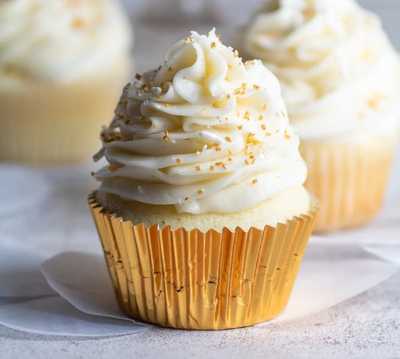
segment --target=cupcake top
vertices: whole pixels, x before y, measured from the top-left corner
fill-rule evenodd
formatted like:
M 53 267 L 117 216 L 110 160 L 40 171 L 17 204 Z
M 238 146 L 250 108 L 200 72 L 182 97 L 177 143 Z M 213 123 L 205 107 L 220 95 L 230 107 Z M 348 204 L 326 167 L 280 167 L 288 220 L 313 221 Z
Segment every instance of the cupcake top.
M 0 2 L 0 84 L 11 83 L 25 80 L 42 81 L 68 81 L 73 80 L 84 74 L 109 66 L 114 61 L 116 56 L 124 55 L 128 53 L 130 45 L 130 28 L 128 22 L 115 1 L 111 0 L 9 0 Z
M 101 181 L 100 191 L 117 195 L 124 199 L 155 205 L 174 205 L 178 212 L 197 214 L 202 213 L 230 213 L 253 207 L 294 186 L 302 186 L 306 177 L 306 167 L 298 152 L 299 140 L 290 127 L 277 78 L 259 61 L 243 62 L 236 51 L 222 44 L 213 30 L 207 37 L 193 32 L 189 37 L 177 43 L 170 49 L 162 66 L 142 75 L 136 75 L 136 79 L 125 87 L 111 124 L 102 133 L 103 148 L 95 158 L 105 157 L 109 164 L 94 175 Z
M 400 64 L 398 56 L 387 38 L 378 17 L 361 8 L 354 0 L 275 0 L 263 8 L 255 16 L 245 33 L 244 42 L 245 51 L 249 56 L 261 58 L 278 77 L 281 82 L 290 117 L 301 137 L 309 138 L 351 134 L 361 131 L 371 131 L 375 133 L 390 131 L 398 124 L 400 84 Z

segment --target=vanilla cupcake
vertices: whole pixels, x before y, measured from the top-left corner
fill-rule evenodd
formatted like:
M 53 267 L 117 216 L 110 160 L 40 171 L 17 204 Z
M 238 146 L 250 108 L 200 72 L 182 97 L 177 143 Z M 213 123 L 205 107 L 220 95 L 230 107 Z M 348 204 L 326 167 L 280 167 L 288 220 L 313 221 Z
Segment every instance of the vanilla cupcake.
M 120 88 L 128 77 L 130 66 L 129 54 L 131 42 L 130 27 L 116 2 L 109 0 L 62 0 L 58 1 L 38 0 L 1 1 L 0 8 L 0 111 L 1 120 L 0 143 L 0 160 L 7 161 L 40 162 L 53 162 L 76 161 L 88 159 L 98 145 L 94 135 L 111 115 L 120 92 Z
M 301 151 L 309 167 L 309 175 L 306 187 L 320 199 L 321 208 L 316 226 L 318 230 L 330 230 L 360 225 L 372 219 L 380 209 L 398 137 L 398 127 L 400 91 L 400 64 L 398 55 L 387 38 L 377 17 L 350 0 L 283 0 L 270 3 L 254 17 L 243 38 L 243 47 L 248 56 L 260 58 L 277 76 L 281 83 L 290 118 L 302 141 Z
M 192 329 L 224 329 L 250 325 L 276 317 L 286 306 L 312 227 L 315 209 L 303 185 L 308 170 L 298 151 L 299 140 L 290 127 L 277 78 L 259 61 L 243 62 L 235 50 L 223 45 L 213 31 L 206 37 L 193 32 L 190 37 L 175 44 L 167 54 L 165 62 L 157 70 L 136 76 L 136 80 L 125 87 L 111 125 L 102 132 L 103 147 L 95 159 L 103 157 L 110 163 L 94 175 L 102 184 L 89 200 L 121 308 L 135 319 L 170 327 Z

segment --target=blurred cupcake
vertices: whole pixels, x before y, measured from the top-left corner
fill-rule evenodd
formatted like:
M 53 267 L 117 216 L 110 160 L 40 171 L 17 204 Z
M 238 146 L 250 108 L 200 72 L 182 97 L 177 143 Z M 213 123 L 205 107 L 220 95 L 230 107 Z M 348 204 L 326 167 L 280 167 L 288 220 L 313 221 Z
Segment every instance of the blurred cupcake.
M 248 57 L 262 58 L 265 63 L 278 77 L 281 83 L 290 118 L 302 141 L 302 153 L 309 167 L 309 175 L 306 187 L 320 199 L 321 207 L 316 226 L 318 230 L 331 230 L 360 225 L 372 219 L 381 206 L 396 144 L 398 139 L 398 126 L 400 90 L 400 64 L 398 56 L 385 34 L 377 17 L 363 9 L 352 0 L 282 0 L 270 3 L 254 17 L 244 36 L 243 46 Z
M 83 160 L 88 158 L 98 144 L 95 138 L 95 134 L 111 115 L 121 87 L 128 77 L 130 66 L 129 54 L 131 42 L 130 27 L 116 2 L 109 0 L 62 0 L 58 1 L 38 0 L 1 1 L 0 8 L 0 113 L 1 118 L 0 145 L 0 160 L 7 161 L 40 162 L 58 162 Z
M 165 63 L 156 70 L 137 76 L 135 81 L 125 87 L 113 121 L 102 133 L 103 148 L 95 158 L 105 157 L 109 164 L 94 175 L 102 184 L 89 200 L 121 308 L 134 318 L 164 326 L 189 329 L 222 329 L 247 326 L 273 318 L 286 306 L 312 227 L 315 210 L 303 186 L 306 176 L 306 167 L 298 151 L 299 141 L 290 128 L 278 81 L 259 61 L 243 63 L 236 51 L 223 45 L 212 31 L 207 37 L 195 33 L 174 45 L 166 57 Z

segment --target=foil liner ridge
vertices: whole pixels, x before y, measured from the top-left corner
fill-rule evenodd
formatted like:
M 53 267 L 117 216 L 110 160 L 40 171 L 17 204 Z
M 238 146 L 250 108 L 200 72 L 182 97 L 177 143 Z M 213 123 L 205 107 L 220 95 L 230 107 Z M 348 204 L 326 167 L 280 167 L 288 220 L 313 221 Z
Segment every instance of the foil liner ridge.
M 144 224 L 136 225 L 104 209 L 92 194 L 89 198 L 89 203 L 103 247 L 107 264 L 120 307 L 128 315 L 139 320 L 173 328 L 194 329 L 227 329 L 252 325 L 273 318 L 284 309 L 288 301 L 313 224 L 315 216 L 315 210 L 306 215 L 294 218 L 285 224 L 278 224 L 276 228 L 267 226 L 262 230 L 253 227 L 247 231 L 237 228 L 233 231 L 225 228 L 220 232 L 213 230 L 205 232 L 195 229 L 188 231 L 183 228 L 173 230 L 168 226 L 161 227 L 154 225 L 146 228 Z

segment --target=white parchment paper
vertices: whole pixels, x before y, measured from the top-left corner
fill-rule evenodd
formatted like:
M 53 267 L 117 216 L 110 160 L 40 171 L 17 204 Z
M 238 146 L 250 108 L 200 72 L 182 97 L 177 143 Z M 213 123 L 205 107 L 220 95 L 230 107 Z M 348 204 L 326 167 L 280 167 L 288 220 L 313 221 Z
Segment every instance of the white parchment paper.
M 82 336 L 95 337 L 132 334 L 142 330 L 146 330 L 149 326 L 134 321 L 124 316 L 118 307 L 104 261 L 103 257 L 97 254 L 87 254 L 79 252 L 67 252 L 55 256 L 44 262 L 42 266 L 43 278 L 38 275 L 39 258 L 31 257 L 30 267 L 36 270 L 26 271 L 19 284 L 34 281 L 38 284 L 35 290 L 30 289 L 22 290 L 20 284 L 12 288 L 10 280 L 6 280 L 7 288 L 4 292 L 18 294 L 19 298 L 8 297 L 6 301 L 0 297 L 0 324 L 16 329 L 39 334 L 66 336 Z M 311 242 L 308 249 L 289 304 L 285 312 L 275 321 L 286 322 L 319 312 L 362 293 L 393 275 L 398 269 L 398 265 L 379 259 L 375 253 L 369 253 L 358 245 L 333 241 L 326 238 L 314 237 Z M 25 263 L 26 254 L 18 249 L 14 253 L 8 248 L 10 258 L 17 263 Z M 13 271 L 17 269 L 14 262 L 6 271 L 13 278 Z M 48 285 L 42 280 L 47 279 Z M 391 248 L 392 256 L 395 251 Z M 28 294 L 32 298 L 25 298 Z M 386 259 L 382 253 L 381 257 Z

